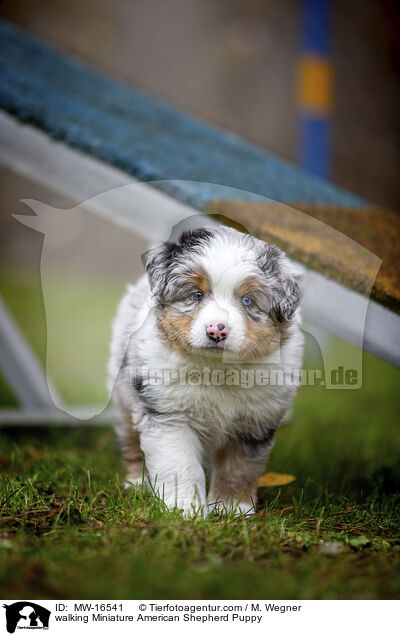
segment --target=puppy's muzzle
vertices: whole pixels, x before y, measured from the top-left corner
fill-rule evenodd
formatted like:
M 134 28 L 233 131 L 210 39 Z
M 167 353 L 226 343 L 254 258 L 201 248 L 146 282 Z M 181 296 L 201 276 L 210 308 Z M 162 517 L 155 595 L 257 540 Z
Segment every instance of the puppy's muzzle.
M 206 328 L 207 337 L 214 342 L 219 342 L 223 340 L 227 337 L 229 330 L 228 326 L 224 323 L 214 322 L 208 324 Z

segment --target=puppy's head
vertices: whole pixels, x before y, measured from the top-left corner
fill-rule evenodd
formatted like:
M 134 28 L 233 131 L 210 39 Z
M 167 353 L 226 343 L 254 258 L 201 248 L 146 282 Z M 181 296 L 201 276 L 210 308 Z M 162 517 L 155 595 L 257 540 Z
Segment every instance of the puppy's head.
M 301 297 L 301 276 L 293 267 L 279 248 L 227 227 L 220 226 L 184 231 L 176 242 L 169 242 L 150 251 L 147 256 L 146 267 L 153 295 L 157 304 L 159 328 L 172 348 L 186 354 L 200 353 L 214 355 L 230 352 L 243 361 L 256 361 L 276 351 L 282 343 Z

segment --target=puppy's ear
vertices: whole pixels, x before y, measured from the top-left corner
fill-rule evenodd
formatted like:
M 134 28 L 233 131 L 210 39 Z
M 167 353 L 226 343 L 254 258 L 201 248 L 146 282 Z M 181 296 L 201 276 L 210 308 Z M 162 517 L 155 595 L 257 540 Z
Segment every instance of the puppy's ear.
M 166 285 L 167 269 L 169 262 L 169 254 L 171 250 L 171 243 L 164 243 L 151 249 L 142 255 L 142 261 L 149 279 L 151 291 L 158 299 L 162 303 L 164 295 L 164 290 Z
M 142 261 L 149 278 L 151 289 L 153 294 L 158 300 L 163 305 L 176 280 L 177 275 L 175 266 L 184 260 L 186 253 L 198 249 L 212 234 L 211 228 L 196 228 L 183 231 L 179 236 L 176 241 L 169 241 L 151 249 L 142 256 Z
M 271 315 L 280 322 L 288 321 L 290 319 L 300 303 L 303 293 L 303 277 L 302 272 L 293 266 L 282 250 L 277 247 L 269 244 L 267 248 L 263 253 L 259 260 L 260 266 L 267 278 L 272 297 Z
M 292 267 L 284 256 L 284 264 L 282 268 L 282 274 L 280 278 L 281 288 L 280 292 L 278 292 L 278 297 L 277 302 L 273 310 L 275 317 L 281 322 L 288 321 L 292 316 L 299 305 L 303 294 L 303 276 L 301 272 Z

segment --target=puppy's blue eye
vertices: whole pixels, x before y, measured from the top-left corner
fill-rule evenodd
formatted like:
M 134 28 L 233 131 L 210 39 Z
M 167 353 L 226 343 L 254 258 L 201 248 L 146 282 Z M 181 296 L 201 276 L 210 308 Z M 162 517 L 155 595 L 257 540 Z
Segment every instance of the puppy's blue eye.
M 253 301 L 252 298 L 251 298 L 247 296 L 243 296 L 241 299 L 241 303 L 245 306 L 247 307 L 251 305 L 252 305 Z
M 203 298 L 203 291 L 202 293 L 199 289 L 192 294 L 193 301 L 194 300 L 198 302 Z

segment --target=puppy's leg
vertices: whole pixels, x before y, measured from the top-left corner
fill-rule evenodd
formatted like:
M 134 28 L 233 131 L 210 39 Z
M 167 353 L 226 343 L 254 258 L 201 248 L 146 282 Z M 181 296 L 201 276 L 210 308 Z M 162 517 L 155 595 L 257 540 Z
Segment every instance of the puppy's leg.
M 124 486 L 127 488 L 131 486 L 145 487 L 147 471 L 144 465 L 143 453 L 140 447 L 140 442 L 139 433 L 134 429 L 130 412 L 123 405 L 119 404 L 120 417 L 115 426 L 115 429 L 122 454 L 125 476 Z
M 223 448 L 217 451 L 214 461 L 209 497 L 209 511 L 230 513 L 233 509 L 236 515 L 242 513 L 247 515 L 255 513 L 257 482 L 265 468 L 268 457 L 274 442 L 274 431 L 260 439 L 246 436 L 232 440 Z
M 132 429 L 129 435 L 125 440 L 122 446 L 122 452 L 125 471 L 125 487 L 133 486 L 146 487 L 146 481 L 147 471 L 144 462 L 143 453 L 140 447 L 140 442 L 139 433 Z
M 186 425 L 168 425 L 156 423 L 140 434 L 141 447 L 144 453 L 147 468 L 152 489 L 161 497 L 169 508 L 183 508 L 185 514 L 191 516 L 202 511 L 206 503 L 205 484 L 205 475 L 201 463 L 202 448 L 197 435 Z

